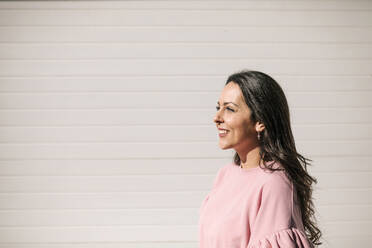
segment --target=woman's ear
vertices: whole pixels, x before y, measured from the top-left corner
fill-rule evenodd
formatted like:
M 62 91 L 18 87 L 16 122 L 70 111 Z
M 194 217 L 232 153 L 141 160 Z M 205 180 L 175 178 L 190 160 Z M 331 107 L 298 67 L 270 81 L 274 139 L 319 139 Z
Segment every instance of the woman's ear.
M 264 124 L 259 122 L 257 122 L 255 128 L 257 133 L 258 132 L 262 132 L 265 128 Z

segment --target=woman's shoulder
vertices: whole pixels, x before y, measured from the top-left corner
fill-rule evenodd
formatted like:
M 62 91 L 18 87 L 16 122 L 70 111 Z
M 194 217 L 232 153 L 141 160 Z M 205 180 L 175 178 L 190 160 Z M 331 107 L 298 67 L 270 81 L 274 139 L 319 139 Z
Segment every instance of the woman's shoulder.
M 272 167 L 272 168 L 276 169 L 280 169 L 275 171 L 271 171 L 268 169 L 263 169 L 265 179 L 263 184 L 265 188 L 270 188 L 274 190 L 291 190 L 292 188 L 292 184 L 287 175 L 283 166 L 279 163 L 275 162 Z
M 222 182 L 224 177 L 226 176 L 224 175 L 228 173 L 227 172 L 230 168 L 232 166 L 231 163 L 226 163 L 228 164 L 224 164 L 222 167 L 221 166 L 218 170 L 215 177 L 213 184 L 213 188 L 217 187 Z
M 232 162 L 228 162 L 228 163 L 223 164 L 218 170 L 217 174 L 221 174 L 222 175 L 228 173 L 228 171 L 235 169 L 235 167 L 237 167 L 237 165 L 236 165 Z
M 254 183 L 250 184 L 250 189 L 254 184 L 257 187 L 265 187 L 268 189 L 272 188 L 274 189 L 276 188 L 282 190 L 287 189 L 287 190 L 292 188 L 291 184 L 287 177 L 285 172 L 283 166 L 276 162 L 272 164 L 272 168 L 281 170 L 272 171 L 262 166 L 259 168 L 249 171 L 250 172 L 244 171 L 244 172 L 240 170 L 239 166 L 231 162 L 232 163 L 227 163 L 220 167 L 217 172 L 215 178 L 213 185 L 216 186 L 222 183 L 229 175 L 233 176 L 237 180 L 244 179 L 248 178 L 244 176 L 248 176 L 250 181 L 254 179 Z

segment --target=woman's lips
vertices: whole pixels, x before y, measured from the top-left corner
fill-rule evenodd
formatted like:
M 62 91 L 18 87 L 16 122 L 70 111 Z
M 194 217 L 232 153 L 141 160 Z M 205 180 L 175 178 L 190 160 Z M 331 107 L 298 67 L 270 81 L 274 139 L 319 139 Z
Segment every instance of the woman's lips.
M 218 131 L 219 137 L 225 137 L 227 135 L 229 131 L 227 130 L 223 130 L 219 129 Z

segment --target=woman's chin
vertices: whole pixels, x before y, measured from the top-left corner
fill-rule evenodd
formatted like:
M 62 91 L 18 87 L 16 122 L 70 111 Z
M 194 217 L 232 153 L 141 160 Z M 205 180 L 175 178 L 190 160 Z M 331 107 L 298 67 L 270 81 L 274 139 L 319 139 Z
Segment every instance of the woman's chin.
M 219 143 L 219 145 L 220 149 L 224 150 L 229 149 L 232 147 L 227 144 L 223 144 Z

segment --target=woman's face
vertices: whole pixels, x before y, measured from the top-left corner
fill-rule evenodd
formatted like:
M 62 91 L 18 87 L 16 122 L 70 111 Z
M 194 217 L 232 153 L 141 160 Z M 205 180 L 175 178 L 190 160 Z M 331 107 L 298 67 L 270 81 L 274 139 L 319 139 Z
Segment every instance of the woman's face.
M 217 112 L 214 118 L 219 134 L 219 147 L 222 149 L 226 149 L 233 148 L 238 151 L 248 149 L 257 143 L 257 132 L 255 128 L 255 124 L 251 121 L 251 111 L 245 102 L 240 87 L 233 82 L 229 82 L 222 91 L 217 104 Z M 225 134 L 221 133 L 221 129 L 227 130 Z

